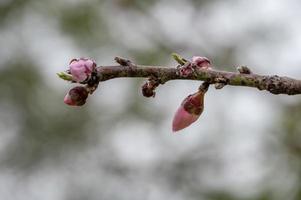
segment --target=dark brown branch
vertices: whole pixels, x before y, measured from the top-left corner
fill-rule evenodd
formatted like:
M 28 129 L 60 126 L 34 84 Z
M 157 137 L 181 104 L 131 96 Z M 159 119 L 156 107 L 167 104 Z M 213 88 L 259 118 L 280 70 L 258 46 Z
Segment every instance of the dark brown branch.
M 101 66 L 97 68 L 99 80 L 104 81 L 115 78 L 128 77 L 156 77 L 162 84 L 170 80 L 182 79 L 183 80 L 195 80 L 206 81 L 211 84 L 215 84 L 220 83 L 224 85 L 241 86 L 252 87 L 257 88 L 260 90 L 266 90 L 273 94 L 285 94 L 292 95 L 301 94 L 301 80 L 298 80 L 291 78 L 283 76 L 283 77 L 275 75 L 272 76 L 260 75 L 252 73 L 230 72 L 214 70 L 197 70 L 185 77 L 180 75 L 175 67 L 146 66 L 140 65 L 134 65 L 128 66 Z

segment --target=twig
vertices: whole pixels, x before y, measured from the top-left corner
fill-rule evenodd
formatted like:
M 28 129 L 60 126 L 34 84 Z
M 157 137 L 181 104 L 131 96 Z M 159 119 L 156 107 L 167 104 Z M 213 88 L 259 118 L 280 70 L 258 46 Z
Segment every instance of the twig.
M 172 80 L 180 79 L 181 80 L 194 80 L 205 81 L 212 84 L 220 83 L 226 85 L 239 86 L 252 87 L 257 88 L 260 90 L 266 90 L 273 94 L 285 94 L 292 95 L 301 94 L 301 80 L 299 80 L 283 76 L 279 76 L 275 75 L 271 76 L 264 75 L 260 75 L 253 73 L 247 74 L 249 73 L 230 72 L 214 70 L 208 70 L 198 69 L 194 72 L 184 77 L 180 75 L 175 67 L 150 66 L 138 65 L 131 66 L 125 65 L 120 65 L 118 66 L 103 66 L 97 67 L 98 75 L 100 81 L 104 81 L 115 78 L 128 77 L 158 77 L 162 82 L 166 82 Z

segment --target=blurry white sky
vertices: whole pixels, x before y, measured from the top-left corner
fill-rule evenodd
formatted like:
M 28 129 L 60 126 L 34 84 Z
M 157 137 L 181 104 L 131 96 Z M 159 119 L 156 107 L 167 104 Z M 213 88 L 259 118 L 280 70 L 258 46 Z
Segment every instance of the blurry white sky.
M 260 154 L 264 145 L 263 141 L 274 136 L 268 130 L 278 117 L 277 103 L 282 102 L 290 102 L 299 97 L 274 96 L 254 89 L 228 87 L 218 91 L 212 88 L 207 94 L 205 111 L 197 123 L 179 133 L 171 134 L 171 123 L 173 114 L 184 97 L 195 91 L 199 84 L 198 82 L 174 81 L 158 87 L 156 99 L 141 99 L 165 115 L 164 123 L 155 128 L 150 124 L 131 121 L 114 122 L 114 132 L 109 142 L 120 159 L 124 161 L 124 165 L 134 169 L 140 178 L 129 177 L 129 182 L 121 182 L 102 173 L 97 158 L 97 146 L 88 152 L 79 153 L 76 157 L 64 162 L 69 168 L 62 167 L 55 170 L 50 169 L 46 166 L 29 177 L 19 177 L 18 174 L 0 173 L 0 199 L 64 199 L 64 188 L 72 187 L 71 181 L 76 189 L 92 184 L 96 192 L 98 187 L 113 188 L 117 190 L 140 187 L 149 193 L 148 199 L 171 199 L 184 199 L 183 194 L 174 194 L 172 190 L 164 186 L 164 178 L 156 181 L 152 176 L 155 170 L 148 166 L 156 166 L 165 162 L 172 163 L 175 157 L 183 155 L 198 146 L 207 146 L 200 149 L 208 156 L 220 158 L 224 168 L 217 174 L 209 168 L 206 174 L 196 174 L 204 188 L 217 189 L 225 189 L 236 192 L 239 196 L 250 195 L 261 192 L 260 185 L 268 174 L 263 161 L 269 159 Z M 110 31 L 115 38 L 115 44 L 119 43 L 133 49 L 152 48 L 152 41 L 149 37 L 162 37 L 179 46 L 185 43 L 189 48 L 173 50 L 185 56 L 202 55 L 211 58 L 215 56 L 215 52 L 230 44 L 234 44 L 240 51 L 239 57 L 230 62 L 232 66 L 247 65 L 255 72 L 263 74 L 274 74 L 300 77 L 301 51 L 301 2 L 296 0 L 275 0 L 215 1 L 199 11 L 184 1 L 172 1 L 162 0 L 153 5 L 148 14 L 144 17 L 133 12 L 121 11 L 115 7 L 113 1 L 109 1 L 100 8 L 107 17 Z M 100 46 L 98 50 L 88 52 L 75 46 L 71 40 L 58 29 L 58 23 L 55 17 L 46 16 L 32 7 L 28 7 L 22 19 L 0 29 L 0 43 L 3 44 L 0 54 L 0 67 L 20 49 L 25 49 L 39 65 L 48 84 L 55 90 L 65 91 L 69 90 L 69 85 L 57 79 L 54 73 L 65 70 L 71 58 L 92 55 L 99 65 L 112 64 L 115 56 L 127 56 L 116 46 Z M 132 84 L 130 80 L 120 79 L 104 83 L 88 102 L 96 107 L 100 100 L 104 105 L 117 109 L 108 115 L 118 114 L 124 101 L 132 101 L 127 93 Z M 128 199 L 139 196 L 138 191 L 128 195 Z M 294 179 L 287 177 L 287 187 L 291 186 Z M 171 58 L 169 63 L 156 63 L 160 65 L 175 65 Z M 14 192 L 16 183 L 19 187 L 19 192 L 11 197 Z M 282 178 L 280 173 L 274 177 L 276 182 Z M 81 182 L 74 179 L 73 174 L 81 177 Z M 0 140 L 5 140 L 8 135 L 2 134 Z M 156 36 L 157 28 L 160 28 L 160 35 Z M 288 188 L 281 186 L 282 190 L 289 192 Z M 106 182 L 101 184 L 98 176 Z M 65 1 L 72 4 L 78 1 Z M 258 32 L 258 39 L 253 35 Z M 276 189 L 280 186 L 271 185 Z M 98 173 L 92 175 L 89 171 Z M 197 50 L 204 48 L 204 52 Z

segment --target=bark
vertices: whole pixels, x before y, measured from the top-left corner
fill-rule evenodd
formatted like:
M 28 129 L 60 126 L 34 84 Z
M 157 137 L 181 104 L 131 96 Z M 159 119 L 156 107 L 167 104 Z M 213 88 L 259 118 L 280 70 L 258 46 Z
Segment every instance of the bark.
M 217 89 L 219 89 L 226 85 L 239 86 L 258 88 L 260 90 L 264 90 L 268 91 L 273 94 L 283 94 L 292 95 L 301 94 L 301 80 L 299 80 L 283 76 L 271 75 L 273 76 L 263 75 L 259 75 L 251 72 L 248 68 L 239 70 L 238 72 L 230 72 L 214 70 L 209 70 L 197 69 L 190 74 L 186 76 L 181 75 L 178 69 L 174 67 L 151 66 L 137 65 L 131 63 L 127 63 L 123 62 L 121 65 L 113 66 L 101 66 L 97 67 L 97 75 L 99 81 L 104 81 L 115 78 L 130 77 L 151 77 L 155 78 L 162 84 L 168 81 L 177 79 L 182 80 L 194 80 L 205 81 L 211 84 L 215 84 Z

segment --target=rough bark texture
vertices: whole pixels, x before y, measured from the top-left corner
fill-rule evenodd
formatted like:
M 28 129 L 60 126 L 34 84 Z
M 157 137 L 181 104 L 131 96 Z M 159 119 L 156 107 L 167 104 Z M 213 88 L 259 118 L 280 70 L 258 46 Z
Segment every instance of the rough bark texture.
M 130 64 L 130 66 L 126 65 L 110 66 L 101 66 L 97 68 L 98 73 L 97 75 L 100 81 L 104 81 L 115 78 L 128 77 L 154 77 L 162 84 L 170 80 L 180 79 L 185 80 L 195 80 L 206 81 L 211 84 L 216 84 L 216 88 L 221 88 L 219 84 L 237 86 L 242 86 L 258 88 L 260 90 L 266 90 L 273 94 L 283 94 L 292 95 L 301 94 L 301 80 L 297 80 L 292 78 L 287 77 L 283 77 L 275 75 L 271 76 L 264 75 L 260 75 L 249 72 L 240 71 L 236 73 L 234 72 L 230 72 L 214 70 L 196 70 L 192 73 L 187 76 L 181 76 L 177 68 L 173 67 L 147 66 Z

